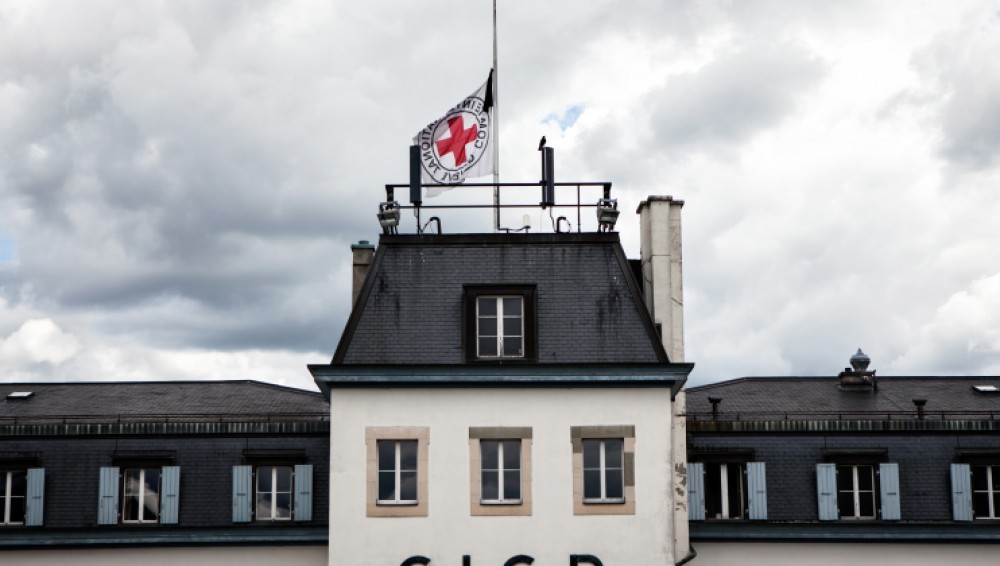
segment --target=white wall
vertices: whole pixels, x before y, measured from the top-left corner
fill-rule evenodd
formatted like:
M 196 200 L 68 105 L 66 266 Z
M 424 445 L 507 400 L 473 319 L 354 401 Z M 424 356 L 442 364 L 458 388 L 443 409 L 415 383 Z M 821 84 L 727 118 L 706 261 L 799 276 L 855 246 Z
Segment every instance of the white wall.
M 671 410 L 669 389 L 407 389 L 387 390 L 336 389 L 332 392 L 330 565 L 355 564 L 395 566 L 410 555 L 430 556 L 435 566 L 461 566 L 464 553 L 472 556 L 472 566 L 500 566 L 517 553 L 533 556 L 536 566 L 569 564 L 569 554 L 593 554 L 607 566 L 629 566 L 673 564 L 671 490 Z M 365 426 L 429 426 L 429 516 L 425 518 L 366 518 L 366 511 Z M 574 516 L 572 494 L 572 450 L 570 426 L 635 425 L 636 514 L 631 516 Z M 469 426 L 530 426 L 533 430 L 532 463 L 533 515 L 526 517 L 470 517 Z
M 1000 562 L 1000 556 L 996 544 L 926 544 L 902 543 L 862 543 L 854 542 L 832 543 L 705 543 L 693 542 L 698 555 L 690 564 L 694 566 L 734 565 L 745 566 L 792 566 L 811 565 L 834 566 L 912 566 L 929 565 L 994 566 Z
M 47 566 L 63 564 L 77 566 L 132 566 L 136 565 L 151 566 L 268 566 L 278 564 L 282 566 L 319 566 L 327 563 L 327 550 L 326 546 L 253 546 L 249 547 L 186 547 L 75 549 L 48 549 L 9 551 L 0 551 L 0 564 L 15 566 Z

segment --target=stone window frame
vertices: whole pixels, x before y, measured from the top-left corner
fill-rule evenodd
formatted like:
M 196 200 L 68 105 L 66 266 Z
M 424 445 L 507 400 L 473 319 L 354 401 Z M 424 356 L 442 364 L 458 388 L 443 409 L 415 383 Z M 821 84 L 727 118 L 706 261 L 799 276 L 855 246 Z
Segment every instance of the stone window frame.
M 475 516 L 530 516 L 532 512 L 532 464 L 531 460 L 533 432 L 531 427 L 469 427 L 470 476 L 470 515 Z M 480 444 L 481 440 L 521 440 L 521 453 L 520 484 L 521 498 L 520 503 L 483 503 L 481 497 L 481 482 L 482 462 Z
M 605 425 L 603 426 L 571 426 L 573 481 L 573 515 L 634 515 L 636 502 L 635 487 L 635 425 Z M 583 464 L 583 441 L 593 439 L 623 439 L 623 465 L 624 501 L 611 501 L 593 502 L 584 500 Z
M 430 429 L 425 426 L 367 426 L 365 430 L 366 454 L 366 492 L 367 496 L 366 513 L 367 517 L 427 517 L 429 505 L 428 496 L 429 445 Z M 400 505 L 386 505 L 378 503 L 378 475 L 377 444 L 379 440 L 416 440 L 418 444 L 417 475 L 417 500 L 416 504 Z

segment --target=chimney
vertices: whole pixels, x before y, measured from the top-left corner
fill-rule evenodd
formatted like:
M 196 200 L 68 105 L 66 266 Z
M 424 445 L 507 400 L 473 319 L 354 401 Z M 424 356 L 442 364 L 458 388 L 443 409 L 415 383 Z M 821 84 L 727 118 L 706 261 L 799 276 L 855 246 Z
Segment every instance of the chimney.
M 682 257 L 681 232 L 681 209 L 684 203 L 669 196 L 651 196 L 639 204 L 637 212 L 640 216 L 642 285 L 645 302 L 653 321 L 661 327 L 661 340 L 671 362 L 684 362 Z
M 356 302 L 362 287 L 371 267 L 375 248 L 376 247 L 367 240 L 362 240 L 355 244 L 351 245 L 353 260 L 352 295 L 352 305 Z
M 870 357 L 868 356 L 859 348 L 855 354 L 850 358 L 851 368 L 846 368 L 839 374 L 840 386 L 842 390 L 854 390 L 873 391 L 877 390 L 877 382 L 874 370 L 868 372 L 868 367 L 871 361 Z

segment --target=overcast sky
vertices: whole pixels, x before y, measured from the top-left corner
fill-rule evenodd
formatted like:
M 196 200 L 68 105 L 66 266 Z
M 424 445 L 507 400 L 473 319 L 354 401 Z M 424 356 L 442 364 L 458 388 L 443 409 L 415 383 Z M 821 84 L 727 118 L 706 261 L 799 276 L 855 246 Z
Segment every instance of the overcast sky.
M 312 388 L 305 364 L 329 361 L 343 328 L 350 305 L 350 242 L 378 237 L 374 214 L 386 184 L 407 182 L 406 148 L 417 131 L 483 83 L 491 64 L 491 5 L 485 0 L 289 1 L 0 1 L 0 380 L 252 378 Z M 833 375 L 862 346 L 881 374 L 999 374 L 1000 366 L 1000 2 L 942 0 L 933 2 L 553 1 L 499 1 L 500 164 L 503 182 L 538 180 L 538 137 L 555 147 L 557 180 L 611 180 L 624 211 L 619 225 L 627 255 L 639 257 L 636 203 L 647 194 L 668 194 L 683 200 L 686 346 L 694 385 L 747 375 Z M 490 230 L 490 223 L 446 218 L 444 228 Z

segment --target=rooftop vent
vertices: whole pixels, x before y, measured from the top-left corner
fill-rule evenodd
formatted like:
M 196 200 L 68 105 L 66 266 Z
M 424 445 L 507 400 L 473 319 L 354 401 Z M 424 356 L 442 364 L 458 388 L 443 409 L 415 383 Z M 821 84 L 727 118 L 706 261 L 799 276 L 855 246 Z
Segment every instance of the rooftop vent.
M 7 394 L 6 399 L 10 401 L 26 400 L 32 397 L 35 394 L 31 391 L 15 391 Z
M 974 385 L 973 389 L 980 393 L 1000 393 L 1000 389 L 993 385 Z
M 855 354 L 850 358 L 851 368 L 846 368 L 839 375 L 841 389 L 846 390 L 872 391 L 877 390 L 877 384 L 875 370 L 868 371 L 868 367 L 871 361 L 870 357 L 868 356 L 859 348 Z

